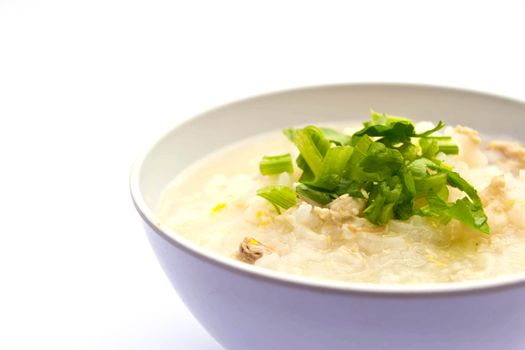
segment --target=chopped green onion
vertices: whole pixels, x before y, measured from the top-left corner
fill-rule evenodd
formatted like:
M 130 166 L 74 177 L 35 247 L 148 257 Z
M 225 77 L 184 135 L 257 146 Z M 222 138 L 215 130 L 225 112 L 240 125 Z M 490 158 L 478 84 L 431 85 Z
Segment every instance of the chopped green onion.
M 259 165 L 260 170 L 261 174 L 266 175 L 274 175 L 279 174 L 285 172 L 289 173 L 293 173 L 293 165 L 291 156 L 288 152 L 288 154 L 279 155 L 275 156 L 264 156 Z
M 434 139 L 424 138 L 423 138 L 419 140 L 419 145 L 421 148 L 421 152 L 423 157 L 431 160 L 436 158 L 435 157 L 439 151 L 439 148 L 438 141 Z
M 422 155 L 427 158 L 432 159 L 440 152 L 447 154 L 458 154 L 459 150 L 458 145 L 454 142 L 450 136 L 446 137 L 439 137 L 441 138 L 433 137 L 422 138 L 419 140 L 419 144 L 422 150 Z
M 415 145 L 409 142 L 404 142 L 398 149 L 398 151 L 402 154 L 404 159 L 410 161 L 412 161 L 418 158 L 418 156 L 419 148 Z
M 297 130 L 293 128 L 287 128 L 282 130 L 283 134 L 293 143 L 295 143 L 296 132 Z
M 295 192 L 289 187 L 281 185 L 272 185 L 261 188 L 257 191 L 257 195 L 267 200 L 275 206 L 279 212 L 279 208 L 288 209 L 296 205 L 297 201 L 297 196 Z
M 437 145 L 438 143 L 439 151 L 440 152 L 451 155 L 457 155 L 459 152 L 459 148 L 457 144 L 452 140 L 448 140 L 438 140 Z
M 306 163 L 312 172 L 314 176 L 317 176 L 321 169 L 323 158 L 330 146 L 330 142 L 325 138 L 321 129 L 313 126 L 309 126 L 307 127 L 296 131 L 295 136 L 295 143 Z
M 369 136 L 365 135 L 358 138 L 354 138 L 353 140 L 355 143 L 354 150 L 348 165 L 350 177 L 351 179 L 356 181 L 361 179 L 362 170 L 360 166 L 361 161 L 367 156 L 368 149 L 373 141 Z
M 403 178 L 405 185 L 406 188 L 410 195 L 414 196 L 416 193 L 416 186 L 413 174 L 409 171 L 404 171 L 403 174 Z
M 302 156 L 303 155 L 299 155 L 296 160 L 296 163 L 299 168 L 303 170 L 303 172 L 299 180 L 300 182 L 311 181 L 315 178 L 315 176 L 306 162 Z
M 353 150 L 352 146 L 337 146 L 329 149 L 326 154 L 321 165 L 321 168 L 319 173 L 315 180 L 310 182 L 303 182 L 325 190 L 334 190 L 340 183 L 347 166 L 347 164 L 352 154 Z

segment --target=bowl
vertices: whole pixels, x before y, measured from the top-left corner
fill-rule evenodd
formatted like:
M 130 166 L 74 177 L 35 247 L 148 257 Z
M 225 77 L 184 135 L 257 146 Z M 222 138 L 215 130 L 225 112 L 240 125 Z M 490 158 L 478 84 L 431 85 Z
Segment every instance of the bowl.
M 360 120 L 366 118 L 370 108 L 416 119 L 444 120 L 451 124 L 465 124 L 494 135 L 503 134 L 525 141 L 525 128 L 521 127 L 525 112 L 525 103 L 509 99 L 471 91 L 440 87 L 399 84 L 349 84 L 306 88 L 269 94 L 235 102 L 202 114 L 174 128 L 136 161 L 131 174 L 131 192 L 136 207 L 143 220 L 146 233 L 160 264 L 180 297 L 196 318 L 221 345 L 230 350 L 287 349 L 315 350 L 322 349 L 397 350 L 490 349 L 525 350 L 525 273 L 496 279 L 445 284 L 411 285 L 384 285 L 318 280 L 271 271 L 242 263 L 206 250 L 172 231 L 156 218 L 155 209 L 162 190 L 181 170 L 210 152 L 244 138 L 264 132 L 307 123 Z

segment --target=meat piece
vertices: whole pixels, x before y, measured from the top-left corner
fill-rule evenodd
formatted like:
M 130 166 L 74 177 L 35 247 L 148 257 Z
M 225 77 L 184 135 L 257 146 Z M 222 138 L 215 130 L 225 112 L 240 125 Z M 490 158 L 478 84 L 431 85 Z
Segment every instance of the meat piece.
M 364 200 L 351 197 L 346 194 L 339 197 L 330 203 L 329 207 L 332 212 L 339 213 L 343 217 L 356 216 L 363 210 L 364 206 Z
M 359 233 L 382 233 L 386 231 L 386 226 L 384 225 L 381 226 L 375 225 L 369 222 L 364 218 L 358 218 L 358 219 L 351 223 L 345 224 L 345 227 L 348 231 L 349 232 L 354 234 Z
M 385 231 L 385 226 L 377 226 L 369 222 L 364 218 L 359 216 L 363 209 L 365 204 L 364 200 L 351 197 L 346 194 L 346 195 L 341 196 L 329 204 L 328 208 L 314 207 L 313 211 L 324 223 L 325 227 L 332 227 L 332 231 L 339 232 L 341 227 L 343 228 L 343 232 L 347 232 L 348 234 L 365 233 L 377 233 Z
M 357 217 L 362 210 L 364 206 L 364 201 L 359 199 L 352 198 L 345 194 L 336 199 L 329 204 L 328 208 L 314 207 L 314 212 L 320 219 L 325 220 L 330 220 L 337 223 Z
M 505 141 L 494 141 L 488 144 L 488 148 L 492 150 L 496 151 L 502 155 L 505 159 L 507 161 L 514 163 L 514 167 L 522 168 L 525 167 L 525 148 L 521 144 L 517 142 Z
M 478 131 L 475 130 L 471 128 L 459 125 L 454 129 L 454 133 L 459 134 L 466 136 L 475 144 L 479 144 L 481 141 Z
M 478 133 L 476 130 L 466 127 L 462 126 L 458 126 L 454 129 L 453 136 L 454 141 L 458 144 L 459 149 L 459 153 L 457 159 L 465 163 L 470 167 L 480 167 L 488 165 L 488 160 L 485 154 L 481 151 L 480 146 L 480 138 Z
M 503 229 L 508 223 L 507 211 L 511 208 L 512 204 L 507 195 L 506 190 L 506 182 L 503 176 L 499 175 L 492 178 L 491 182 L 480 194 L 483 204 L 485 212 L 488 218 L 488 222 L 491 228 L 497 231 Z
M 480 194 L 483 204 L 485 207 L 491 206 L 495 208 L 501 207 L 501 205 L 507 198 L 505 190 L 506 183 L 503 176 L 501 175 L 493 177 L 490 183 Z
M 247 237 L 240 243 L 239 250 L 237 255 L 238 259 L 242 261 L 247 263 L 252 264 L 259 259 L 266 253 L 270 251 L 269 247 L 266 246 L 252 237 Z

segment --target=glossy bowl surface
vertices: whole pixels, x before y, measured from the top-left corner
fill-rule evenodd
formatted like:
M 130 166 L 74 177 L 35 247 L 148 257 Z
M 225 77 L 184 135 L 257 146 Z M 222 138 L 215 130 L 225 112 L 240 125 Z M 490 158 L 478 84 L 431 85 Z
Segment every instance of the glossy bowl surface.
M 269 94 L 235 102 L 202 114 L 174 128 L 136 161 L 131 174 L 131 192 L 136 208 L 143 219 L 146 232 L 161 265 L 181 298 L 199 321 L 226 349 L 236 350 L 253 349 L 366 349 L 371 350 L 424 349 L 428 350 L 457 349 L 525 349 L 525 274 L 484 281 L 407 286 L 399 285 L 377 285 L 318 280 L 280 273 L 248 265 L 205 250 L 162 225 L 155 216 L 155 209 L 162 190 L 183 169 L 210 152 L 237 141 L 260 133 L 300 124 L 366 119 L 370 108 L 419 120 L 444 120 L 448 123 L 468 125 L 490 135 L 504 135 L 525 141 L 525 103 L 511 99 L 470 91 L 440 87 L 400 84 L 349 84 L 305 88 Z

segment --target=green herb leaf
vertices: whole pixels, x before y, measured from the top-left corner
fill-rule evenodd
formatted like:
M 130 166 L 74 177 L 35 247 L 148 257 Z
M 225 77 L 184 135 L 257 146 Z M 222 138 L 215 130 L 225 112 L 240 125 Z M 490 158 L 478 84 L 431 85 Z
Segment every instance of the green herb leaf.
M 433 128 L 423 133 L 414 135 L 415 137 L 419 137 L 422 138 L 427 137 L 436 132 L 440 130 L 445 127 L 445 123 L 441 121 L 439 121 L 437 125 Z
M 351 143 L 351 136 L 345 134 L 333 129 L 329 128 L 321 128 L 325 136 L 329 141 L 341 146 L 348 145 L 352 144 Z
M 366 156 L 361 160 L 360 165 L 364 172 L 369 173 L 368 177 L 370 180 L 379 181 L 384 180 L 390 177 L 395 173 L 403 166 L 404 160 L 402 154 L 396 149 L 386 147 L 384 144 L 377 142 L 373 142 L 369 147 Z
M 365 182 L 361 181 L 357 181 L 344 178 L 337 187 L 334 191 L 337 196 L 340 196 L 344 194 L 347 194 L 352 197 L 356 198 L 360 198 L 364 199 L 365 197 L 363 193 L 364 192 Z
M 364 128 L 354 134 L 358 136 L 366 135 L 376 137 L 382 137 L 392 144 L 409 141 L 411 137 L 415 136 L 415 129 L 413 123 L 408 119 L 372 112 L 372 121 L 364 123 Z
M 447 182 L 449 186 L 454 187 L 466 193 L 473 202 L 474 203 L 479 206 L 482 206 L 481 200 L 478 194 L 476 189 L 456 172 L 452 171 L 447 168 L 443 166 L 439 166 L 434 164 L 429 166 L 432 168 L 444 172 L 447 176 Z
M 468 226 L 478 230 L 486 234 L 490 234 L 490 229 L 488 225 L 487 218 L 482 208 L 465 197 L 458 200 L 454 203 L 449 204 L 434 194 L 427 196 L 428 206 L 421 208 L 421 213 L 426 216 L 430 216 L 438 218 L 443 222 L 447 222 L 451 219 L 455 219 L 463 223 Z

